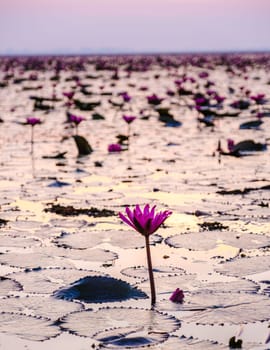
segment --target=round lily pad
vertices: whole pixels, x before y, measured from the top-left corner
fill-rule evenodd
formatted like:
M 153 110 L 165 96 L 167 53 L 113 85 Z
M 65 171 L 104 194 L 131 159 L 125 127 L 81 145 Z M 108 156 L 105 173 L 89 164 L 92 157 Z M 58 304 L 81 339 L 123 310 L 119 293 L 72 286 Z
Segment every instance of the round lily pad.
M 128 249 L 135 248 L 141 248 L 145 246 L 145 240 L 143 236 L 137 234 L 130 230 L 118 230 L 120 231 L 112 230 L 102 231 L 88 231 L 78 232 L 73 234 L 65 233 L 58 238 L 54 241 L 58 246 L 62 247 L 66 247 L 78 249 L 82 249 L 91 248 L 103 243 L 108 243 L 115 246 Z M 150 236 L 150 244 L 156 244 L 162 242 L 162 237 L 156 234 Z
M 0 332 L 3 333 L 11 334 L 20 338 L 29 340 L 34 341 L 42 341 L 47 340 L 60 334 L 59 328 L 52 323 L 52 321 L 45 318 L 29 316 L 22 314 L 13 313 L 7 312 L 0 312 Z
M 22 290 L 22 287 L 20 283 L 12 279 L 5 277 L 0 277 L 0 296 L 5 296 L 13 292 Z
M 107 330 L 118 328 L 122 328 L 126 329 L 127 327 L 135 333 L 139 330 L 144 331 L 144 337 L 150 337 L 152 333 L 169 333 L 174 331 L 180 327 L 180 322 L 175 317 L 152 310 L 129 308 L 121 308 L 102 308 L 96 311 L 86 310 L 85 311 L 72 313 L 66 316 L 62 320 L 62 324 L 60 325 L 63 330 L 69 331 L 78 335 L 88 337 L 93 337 L 94 335 Z M 139 338 L 143 338 L 141 334 Z
M 122 270 L 121 273 L 126 276 L 131 277 L 143 279 L 148 279 L 148 268 L 144 266 L 136 266 L 132 267 L 129 267 Z M 156 278 L 157 277 L 169 275 L 183 274 L 185 272 L 183 269 L 173 266 L 155 266 L 153 269 Z
M 270 270 L 270 255 L 261 256 L 247 257 L 232 259 L 234 260 L 227 261 L 219 265 L 219 267 L 215 270 L 218 272 L 225 275 L 239 277 L 243 277 L 268 271 Z
M 69 286 L 61 289 L 55 292 L 54 297 L 69 300 L 80 300 L 87 303 L 101 303 L 121 301 L 129 299 L 134 299 L 147 298 L 147 295 L 138 289 L 133 287 L 129 284 L 127 282 L 110 277 L 104 276 L 87 276 L 73 283 Z
M 175 336 L 170 336 L 164 343 L 157 345 L 159 346 L 154 346 L 150 349 L 157 350 L 174 350 L 178 349 L 185 350 L 212 350 L 210 349 L 217 350 L 226 350 L 229 348 L 228 347 L 222 344 L 220 344 L 214 341 L 197 339 L 193 337 L 187 337 L 183 336 L 179 337 Z
M 155 344 L 159 344 L 163 342 L 168 338 L 169 334 L 165 333 L 146 332 L 146 330 L 142 327 L 122 327 L 120 328 L 110 329 L 99 332 L 92 337 L 102 343 L 102 347 L 113 349 L 121 349 L 121 348 L 125 349 L 129 348 L 130 349 L 134 348 L 138 349 L 142 347 L 146 347 Z
M 52 297 L 32 296 L 27 296 L 25 297 L 12 297 L 4 298 L 0 299 L 0 309 L 5 312 L 11 312 L 18 313 L 22 312 L 28 315 L 46 318 L 57 321 L 56 320 L 71 312 L 78 311 L 83 309 L 83 305 L 77 302 L 69 302 L 64 300 L 56 299 Z
M 208 296 L 210 303 L 205 311 L 199 311 L 191 316 L 184 317 L 187 322 L 190 322 L 202 324 L 235 324 L 250 323 L 260 321 L 266 321 L 270 319 L 269 309 L 270 307 L 270 298 L 264 295 L 243 293 L 213 293 Z M 201 299 L 200 303 L 205 303 L 206 295 L 197 295 L 197 298 Z
M 207 250 L 214 249 L 217 245 L 224 244 L 244 249 L 254 249 L 269 246 L 270 244 L 269 237 L 263 235 L 253 234 L 245 232 L 238 233 L 234 232 L 226 231 L 205 231 L 201 232 L 197 232 L 184 234 L 179 234 L 174 236 L 168 237 L 165 241 L 168 245 L 177 248 L 184 248 L 194 250 Z
M 44 269 L 38 268 L 36 269 L 26 269 L 25 271 L 21 272 L 12 273 L 10 276 L 20 283 L 23 287 L 23 290 L 28 293 L 51 294 L 56 290 L 66 285 L 82 278 L 86 276 L 94 276 L 102 274 L 94 271 L 73 269 L 67 268 L 46 268 Z

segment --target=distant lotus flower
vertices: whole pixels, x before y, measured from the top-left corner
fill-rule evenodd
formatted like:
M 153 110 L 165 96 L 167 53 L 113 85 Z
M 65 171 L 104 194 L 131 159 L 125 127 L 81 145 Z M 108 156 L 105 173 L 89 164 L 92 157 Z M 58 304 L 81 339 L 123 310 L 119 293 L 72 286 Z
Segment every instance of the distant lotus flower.
M 209 89 L 205 92 L 210 96 L 216 96 L 217 94 L 218 93 L 214 90 Z
M 149 276 L 151 293 L 151 305 L 153 306 L 156 302 L 156 296 L 154 280 L 152 265 L 150 249 L 149 236 L 158 230 L 158 229 L 164 222 L 172 213 L 171 211 L 166 211 L 155 213 L 155 206 L 151 207 L 147 204 L 142 210 L 138 204 L 132 212 L 128 206 L 126 209 L 126 217 L 123 213 L 119 213 L 119 216 L 123 221 L 145 237 L 148 267 Z
M 163 100 L 164 99 L 159 97 L 155 94 L 148 96 L 147 97 L 148 103 L 151 104 L 156 105 L 160 104 Z
M 199 78 L 203 79 L 208 78 L 209 74 L 210 73 L 203 71 L 205 72 L 202 72 L 198 74 Z
M 170 89 L 169 88 L 166 92 L 167 95 L 170 96 L 174 96 L 175 95 L 175 91 L 174 91 Z
M 26 120 L 26 124 L 33 126 L 35 126 L 37 124 L 41 124 L 41 120 L 38 118 L 32 117 L 28 117 Z
M 249 97 L 257 103 L 255 104 L 263 104 L 265 100 L 265 94 L 256 94 L 258 95 L 253 95 Z
M 80 116 L 72 115 L 72 113 L 69 117 L 70 122 L 72 122 L 76 124 L 76 125 L 80 124 L 84 119 L 85 121 L 85 118 Z
M 136 118 L 136 116 L 133 116 L 123 115 L 123 118 L 127 124 L 129 124 L 133 122 Z
M 207 98 L 203 97 L 196 97 L 194 100 L 196 105 L 202 106 L 206 106 L 209 105 L 209 100 Z
M 128 125 L 128 136 L 127 134 L 128 140 L 128 147 L 129 149 L 130 139 L 130 125 L 136 118 L 136 116 L 133 116 L 123 115 L 123 119 Z
M 34 137 L 34 126 L 38 124 L 41 124 L 41 120 L 38 118 L 32 117 L 28 117 L 26 120 L 26 125 L 30 125 L 31 127 L 31 154 L 33 154 Z
M 69 99 L 70 101 L 74 96 L 75 92 L 73 91 L 69 91 L 71 92 L 63 92 L 63 95 Z
M 195 83 L 196 81 L 196 79 L 192 77 L 189 77 L 189 81 L 192 83 Z
M 124 102 L 131 102 L 129 101 L 133 98 L 126 92 L 121 93 L 120 94 L 122 97 Z
M 76 130 L 76 136 L 78 133 L 78 127 L 81 122 L 85 120 L 85 118 L 80 116 L 75 116 L 77 115 L 70 114 L 68 118 L 69 121 L 75 124 Z
M 234 140 L 230 139 L 227 140 L 227 145 L 229 152 L 232 152 L 234 150 L 234 146 L 235 144 Z
M 183 303 L 184 298 L 184 294 L 183 291 L 178 288 L 177 288 L 170 297 L 170 299 L 172 302 L 179 303 Z
M 222 101 L 223 103 L 226 98 L 218 95 L 218 94 L 214 96 L 214 98 L 218 104 L 222 103 Z
M 119 144 L 109 144 L 108 147 L 108 152 L 111 153 L 117 153 L 122 151 L 122 146 Z

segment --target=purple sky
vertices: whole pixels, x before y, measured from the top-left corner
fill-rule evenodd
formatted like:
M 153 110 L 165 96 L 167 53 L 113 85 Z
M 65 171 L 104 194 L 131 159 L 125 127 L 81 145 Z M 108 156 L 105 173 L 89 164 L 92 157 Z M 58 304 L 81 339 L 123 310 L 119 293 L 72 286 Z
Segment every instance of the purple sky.
M 17 53 L 75 53 L 120 52 L 164 52 L 211 51 L 270 50 L 270 0 L 0 0 L 0 54 Z

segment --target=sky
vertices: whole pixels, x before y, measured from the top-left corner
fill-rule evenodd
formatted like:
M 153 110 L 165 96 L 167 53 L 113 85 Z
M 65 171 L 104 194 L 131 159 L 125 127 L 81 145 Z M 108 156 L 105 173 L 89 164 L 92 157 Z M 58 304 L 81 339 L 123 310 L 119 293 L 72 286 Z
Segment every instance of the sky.
M 131 53 L 180 52 L 246 51 L 263 51 L 270 50 L 270 0 L 0 0 L 0 55 L 11 54 L 52 54 Z

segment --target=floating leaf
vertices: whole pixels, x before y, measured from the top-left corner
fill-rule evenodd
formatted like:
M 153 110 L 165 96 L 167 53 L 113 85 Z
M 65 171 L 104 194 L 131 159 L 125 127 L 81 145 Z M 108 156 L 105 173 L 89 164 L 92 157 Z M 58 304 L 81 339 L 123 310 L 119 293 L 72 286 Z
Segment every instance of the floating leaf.
M 129 267 L 121 271 L 122 274 L 131 277 L 143 279 L 148 279 L 148 270 L 146 266 L 136 266 L 134 267 Z M 155 277 L 159 277 L 169 275 L 183 274 L 184 270 L 180 268 L 172 266 L 156 266 L 152 269 L 155 275 Z
M 185 350 L 212 350 L 210 349 L 217 350 L 224 350 L 228 349 L 228 347 L 224 345 L 218 343 L 214 341 L 204 340 L 195 339 L 192 337 L 186 338 L 188 337 L 183 336 L 179 337 L 175 336 L 170 336 L 167 341 L 163 343 L 158 345 L 158 347 L 154 346 L 150 349 L 157 350 L 174 350 L 178 349 Z
M 73 283 L 68 287 L 60 289 L 54 293 L 55 297 L 58 298 L 70 300 L 79 300 L 83 301 L 87 303 L 99 303 L 121 301 L 129 299 L 134 299 L 147 298 L 146 294 L 135 288 L 129 285 L 127 282 L 110 277 L 102 276 L 87 276 Z
M 164 332 L 157 332 L 147 331 L 142 327 L 137 327 L 137 329 L 134 327 L 122 327 L 120 328 L 110 329 L 102 331 L 94 335 L 93 338 L 97 340 L 102 343 L 102 347 L 113 349 L 117 348 L 118 349 L 136 348 L 137 349 L 143 347 L 149 346 L 155 344 L 159 344 L 163 342 L 168 338 L 169 334 Z
M 9 265 L 13 267 L 31 268 L 44 267 L 74 267 L 70 262 L 64 261 L 62 258 L 58 259 L 53 256 L 51 256 L 37 252 L 29 253 L 24 252 L 19 254 L 17 253 L 7 253 L 0 256 L 0 263 Z
M 198 232 L 183 234 L 179 234 L 174 236 L 168 237 L 164 242 L 171 246 L 177 248 L 184 248 L 194 250 L 208 250 L 213 249 L 220 244 L 224 244 L 244 249 L 253 249 L 258 248 L 265 247 L 270 245 L 269 237 L 263 235 L 253 234 L 245 232 L 238 233 L 234 232 L 226 231 L 204 231 L 202 232 Z
M 91 248 L 103 243 L 108 243 L 115 246 L 128 249 L 135 248 L 142 248 L 145 246 L 145 242 L 142 236 L 137 235 L 133 232 L 129 230 L 121 230 L 117 231 L 113 230 L 108 230 L 106 231 L 95 231 L 79 232 L 72 234 L 65 233 L 61 237 L 56 239 L 55 243 L 59 246 L 74 248 L 79 249 Z M 163 238 L 159 235 L 155 234 L 150 236 L 150 240 L 151 244 L 156 244 L 161 242 Z
M 23 248 L 37 246 L 41 246 L 41 241 L 35 238 L 30 237 L 26 237 L 16 236 L 1 235 L 1 246 L 4 247 L 16 247 Z
M 83 305 L 79 303 L 75 302 L 70 302 L 63 300 L 56 299 L 52 297 L 30 296 L 24 297 L 12 297 L 0 299 L 0 309 L 5 312 L 9 312 L 18 313 L 22 312 L 28 315 L 46 318 L 56 321 L 59 318 L 69 313 L 83 309 Z
M 5 296 L 9 294 L 10 294 L 10 292 L 18 291 L 22 290 L 22 286 L 16 281 L 12 279 L 4 277 L 0 277 L 0 296 Z
M 37 269 L 28 269 L 23 272 L 12 273 L 11 276 L 22 285 L 25 292 L 30 293 L 50 294 L 54 291 L 66 285 L 71 283 L 75 280 L 78 280 L 86 276 L 95 276 L 102 273 L 93 271 L 64 268 L 51 268 L 43 269 L 39 268 Z
M 205 293 L 206 298 L 210 293 L 219 292 L 236 292 L 243 291 L 252 293 L 256 292 L 259 288 L 257 284 L 251 281 L 245 280 L 239 280 L 227 282 L 217 282 L 201 281 L 196 279 L 196 275 L 192 274 L 188 274 L 180 275 L 180 274 L 175 276 L 161 277 L 155 279 L 157 291 L 159 296 L 167 299 L 167 301 L 174 290 L 179 287 L 185 293 L 187 292 L 195 295 L 197 293 Z M 149 292 L 149 281 L 145 281 L 137 285 L 148 294 Z
M 63 318 L 61 328 L 81 336 L 92 337 L 98 333 L 108 329 L 124 327 L 132 328 L 136 331 L 139 329 L 143 330 L 149 334 L 150 332 L 157 333 L 169 333 L 174 331 L 180 327 L 180 322 L 172 316 L 167 315 L 154 310 L 150 310 L 130 308 L 102 308 L 95 312 L 87 310 L 80 312 L 76 312 L 68 315 Z
M 236 324 L 249 323 L 259 321 L 266 321 L 270 319 L 269 306 L 270 308 L 270 298 L 266 296 L 257 294 L 237 293 L 213 293 L 208 296 L 209 300 L 209 304 L 212 303 L 212 306 L 209 305 L 205 311 L 198 312 L 191 316 L 185 317 L 185 320 L 189 322 L 203 324 L 222 324 L 226 323 L 231 324 Z M 197 295 L 198 302 L 206 304 L 205 295 Z
M 42 341 L 47 340 L 60 334 L 59 328 L 54 325 L 50 320 L 44 318 L 29 316 L 21 314 L 2 312 L 0 315 L 0 333 L 6 333 L 11 334 L 19 337 L 25 339 L 33 341 Z
M 239 258 L 222 263 L 219 268 L 215 270 L 220 273 L 225 275 L 239 277 L 243 277 L 264 272 L 269 271 L 270 267 L 270 258 L 269 254 L 264 256 L 260 256 L 248 257 Z

